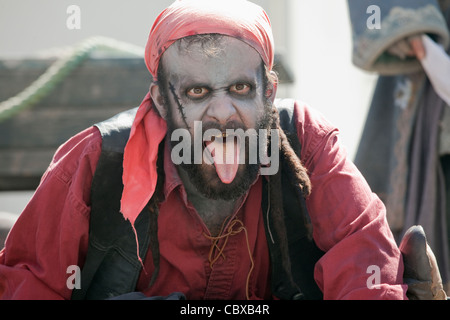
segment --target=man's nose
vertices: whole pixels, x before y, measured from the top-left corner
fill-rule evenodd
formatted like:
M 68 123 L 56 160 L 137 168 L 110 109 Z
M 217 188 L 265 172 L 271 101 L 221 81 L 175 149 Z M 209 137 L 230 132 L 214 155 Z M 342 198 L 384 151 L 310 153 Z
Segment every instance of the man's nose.
M 233 103 L 232 99 L 225 97 L 218 97 L 212 101 L 208 108 L 206 115 L 212 120 L 222 125 L 226 125 L 228 121 L 236 120 L 237 116 L 237 111 Z

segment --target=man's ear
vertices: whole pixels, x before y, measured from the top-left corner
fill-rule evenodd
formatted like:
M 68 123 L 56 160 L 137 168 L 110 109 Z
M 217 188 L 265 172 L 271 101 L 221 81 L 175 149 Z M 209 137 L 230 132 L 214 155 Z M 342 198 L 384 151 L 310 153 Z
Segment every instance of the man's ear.
M 165 120 L 167 120 L 167 107 L 164 102 L 165 102 L 162 94 L 161 93 L 160 87 L 157 83 L 153 82 L 152 82 L 150 86 L 150 94 L 155 106 L 159 113 L 161 117 Z
M 266 98 L 271 100 L 272 102 L 273 103 L 276 97 L 277 90 L 278 84 L 278 78 L 277 74 L 273 71 L 270 71 L 271 76 L 272 80 L 267 84 L 267 88 L 265 94 Z

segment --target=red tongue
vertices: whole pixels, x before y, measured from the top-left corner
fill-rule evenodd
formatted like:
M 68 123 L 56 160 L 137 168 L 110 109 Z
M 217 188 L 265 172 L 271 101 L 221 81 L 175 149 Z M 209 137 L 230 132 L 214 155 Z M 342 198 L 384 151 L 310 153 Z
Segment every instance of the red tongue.
M 236 175 L 239 166 L 239 162 L 240 148 L 235 140 L 236 139 L 228 139 L 225 138 L 221 139 L 217 139 L 213 142 L 206 142 L 206 146 L 210 152 L 214 160 L 214 165 L 217 173 L 222 182 L 226 184 L 230 184 L 234 179 Z

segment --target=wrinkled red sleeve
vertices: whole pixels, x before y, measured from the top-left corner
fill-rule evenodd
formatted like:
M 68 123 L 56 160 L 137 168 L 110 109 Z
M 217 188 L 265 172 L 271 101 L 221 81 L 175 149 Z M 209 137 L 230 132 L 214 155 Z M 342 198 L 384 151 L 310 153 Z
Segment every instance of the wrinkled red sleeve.
M 90 187 L 93 175 L 101 150 L 101 137 L 98 129 L 91 127 L 70 139 L 57 150 L 51 163 L 41 180 L 39 187 L 11 230 L 5 243 L 5 247 L 0 253 L 0 298 L 5 299 L 70 299 L 71 291 L 67 285 L 67 280 L 74 273 L 66 268 L 73 265 L 81 267 L 88 244 L 88 238 L 90 207 Z
M 380 199 L 373 193 L 363 177 L 352 162 L 347 157 L 345 148 L 340 143 L 337 129 L 328 122 L 316 111 L 297 101 L 295 111 L 298 134 L 302 144 L 302 161 L 309 172 L 313 190 L 307 201 L 307 206 L 313 225 L 313 236 L 319 248 L 326 252 L 315 266 L 315 278 L 326 299 L 405 299 L 407 286 L 402 285 L 403 264 L 401 255 L 388 225 L 384 206 Z

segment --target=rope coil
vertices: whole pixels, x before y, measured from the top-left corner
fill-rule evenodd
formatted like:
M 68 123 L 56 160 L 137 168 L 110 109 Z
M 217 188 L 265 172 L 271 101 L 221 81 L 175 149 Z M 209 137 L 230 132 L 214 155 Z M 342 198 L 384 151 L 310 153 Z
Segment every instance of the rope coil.
M 143 48 L 109 38 L 103 37 L 93 37 L 85 40 L 70 50 L 69 54 L 57 60 L 36 80 L 26 88 L 16 95 L 0 103 L 0 122 L 10 118 L 23 110 L 30 108 L 52 92 L 55 87 L 63 80 L 83 61 L 95 50 L 102 48 L 129 53 L 141 57 L 145 56 Z

